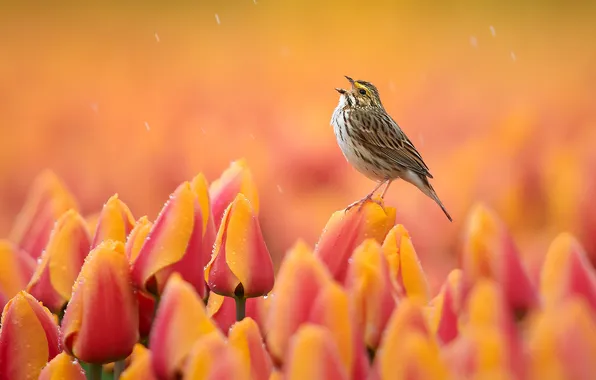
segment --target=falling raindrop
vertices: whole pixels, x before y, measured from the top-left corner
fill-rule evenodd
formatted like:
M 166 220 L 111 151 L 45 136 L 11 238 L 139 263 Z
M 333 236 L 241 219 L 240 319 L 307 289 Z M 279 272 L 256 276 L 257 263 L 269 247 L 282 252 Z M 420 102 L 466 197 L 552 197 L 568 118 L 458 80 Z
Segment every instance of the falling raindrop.
M 474 36 L 470 36 L 469 40 L 472 47 L 477 48 L 478 44 L 477 38 Z
M 512 60 L 515 61 L 517 60 L 516 54 L 512 51 L 511 50 L 510 55 Z
M 278 183 L 277 185 L 277 189 L 279 193 L 284 194 L 282 193 L 284 192 L 282 188 Z
M 496 36 L 496 32 L 494 26 L 490 25 L 489 28 L 492 36 L 494 37 Z
M 249 136 L 251 139 L 255 140 L 255 138 L 254 134 L 250 133 Z
M 150 127 L 147 121 L 146 120 L 144 124 L 147 131 L 150 131 Z
M 218 25 L 220 24 L 220 19 L 218 14 L 216 12 L 215 17 L 215 19 Z
M 157 42 L 159 43 L 160 42 L 160 38 L 157 32 L 154 34 L 156 41 Z
M 91 103 L 90 107 L 91 107 L 92 110 L 96 113 L 98 113 L 98 104 L 96 103 Z

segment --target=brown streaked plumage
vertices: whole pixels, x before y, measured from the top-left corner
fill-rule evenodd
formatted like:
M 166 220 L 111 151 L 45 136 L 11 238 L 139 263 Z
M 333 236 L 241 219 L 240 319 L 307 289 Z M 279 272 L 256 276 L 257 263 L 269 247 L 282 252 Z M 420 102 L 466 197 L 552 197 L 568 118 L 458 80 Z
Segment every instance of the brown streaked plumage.
M 370 194 L 348 206 L 346 210 L 358 205 L 362 206 L 367 201 L 371 200 L 375 192 L 384 184 L 387 184 L 381 195 L 382 200 L 393 180 L 402 179 L 414 185 L 438 204 L 451 222 L 451 217 L 437 195 L 429 181 L 433 177 L 418 151 L 396 122 L 388 115 L 383 106 L 377 88 L 371 83 L 360 80 L 355 80 L 346 76 L 352 86 L 350 90 L 336 89 L 340 94 L 340 101 L 333 114 L 331 121 L 339 145 L 348 162 L 364 175 L 379 183 Z

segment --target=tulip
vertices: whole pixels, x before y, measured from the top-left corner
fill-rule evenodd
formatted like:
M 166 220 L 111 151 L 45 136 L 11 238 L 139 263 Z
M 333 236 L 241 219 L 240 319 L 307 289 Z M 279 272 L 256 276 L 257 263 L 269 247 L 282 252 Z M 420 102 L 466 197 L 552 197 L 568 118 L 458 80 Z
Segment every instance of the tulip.
M 266 350 L 259 328 L 255 321 L 248 317 L 233 325 L 229 333 L 229 344 L 238 350 L 244 362 L 244 368 L 249 368 L 250 378 L 253 380 L 267 380 L 271 372 L 272 368 L 271 358 Z
M 274 361 L 281 363 L 286 354 L 290 338 L 297 330 L 301 324 L 307 322 L 312 310 L 314 301 L 327 283 L 331 281 L 330 274 L 322 263 L 303 242 L 298 242 L 286 255 L 281 265 L 275 286 L 270 297 L 270 303 L 266 338 L 269 351 Z
M 392 281 L 396 289 L 403 290 L 406 296 L 419 299 L 422 303 L 427 303 L 430 299 L 428 283 L 419 259 L 414 248 L 412 241 L 408 232 L 403 225 L 398 224 L 389 231 L 383 243 L 383 252 L 387 258 Z
M 223 337 L 219 334 L 210 334 L 198 339 L 194 345 L 188 359 L 185 369 L 183 379 L 186 380 L 204 379 L 209 380 L 247 380 L 251 379 L 250 372 L 243 359 L 240 351 L 226 343 Z
M 9 380 L 37 378 L 45 364 L 61 352 L 59 340 L 59 330 L 54 317 L 47 308 L 43 307 L 34 297 L 22 290 L 8 302 L 4 308 L 1 319 L 0 338 L 0 380 Z
M 234 299 L 216 294 L 217 293 L 210 293 L 206 308 L 208 316 L 213 320 L 224 334 L 227 334 L 230 328 L 236 321 L 236 311 Z M 268 305 L 271 298 L 266 296 L 262 297 L 257 297 L 246 299 L 246 316 L 254 320 L 257 324 L 262 332 L 265 331 L 265 320 L 267 313 Z
M 174 272 L 178 272 L 186 281 L 193 285 L 200 297 L 204 298 L 206 294 L 206 289 L 203 269 L 209 259 L 213 242 L 213 237 L 211 233 L 212 224 L 207 222 L 205 218 L 209 218 L 209 209 L 202 209 L 206 192 L 206 183 L 200 180 L 200 175 L 192 183 L 184 182 L 173 193 L 150 230 L 137 256 L 132 265 L 132 272 L 133 280 L 141 290 L 154 294 L 161 294 L 168 279 Z
M 440 357 L 439 348 L 426 323 L 421 304 L 415 300 L 405 298 L 394 311 L 390 319 L 377 352 L 375 363 L 377 376 L 383 379 L 447 379 L 449 374 L 447 367 Z
M 221 334 L 214 323 L 208 317 L 203 302 L 192 285 L 185 281 L 177 272 L 170 276 L 163 292 L 149 339 L 149 347 L 152 352 L 153 369 L 159 378 L 172 379 L 182 371 L 184 362 L 197 339 L 210 333 Z
M 55 174 L 49 171 L 45 171 L 36 178 L 26 198 L 26 202 L 18 216 L 8 239 L 13 242 L 21 249 L 29 254 L 33 259 L 37 259 L 46 245 L 55 222 L 62 214 L 72 208 L 77 209 L 76 202 L 64 185 Z
M 531 325 L 528 334 L 529 379 L 557 379 L 592 380 L 596 371 L 596 362 L 593 357 L 596 350 L 596 316 L 591 308 L 585 300 L 576 296 L 572 296 L 566 300 L 562 300 L 556 307 L 547 307 L 538 314 Z
M 209 191 L 216 229 L 220 226 L 224 212 L 233 201 L 239 193 L 244 194 L 249 201 L 253 208 L 253 211 L 257 216 L 259 212 L 259 201 L 257 187 L 254 181 L 245 159 L 241 159 L 231 163 L 231 164 L 222 174 L 219 179 L 212 182 Z
M 538 304 L 537 294 L 523 266 L 518 252 L 510 235 L 503 224 L 497 218 L 494 213 L 483 206 L 479 205 L 472 210 L 468 223 L 465 245 L 461 259 L 463 272 L 464 292 L 467 293 L 478 279 L 483 278 L 495 279 L 503 288 L 505 298 L 516 313 L 523 313 Z
M 392 285 L 387 261 L 382 252 L 381 246 L 375 239 L 367 239 L 354 251 L 348 272 L 346 283 L 355 306 L 355 310 L 357 318 L 357 323 L 363 331 L 364 341 L 367 347 L 373 350 L 377 348 L 386 325 L 397 303 L 395 291 Z
M 460 293 L 462 273 L 460 269 L 454 269 L 449 274 L 447 279 L 443 285 L 438 296 L 430 302 L 427 319 L 432 330 L 444 345 L 457 338 L 459 329 L 458 324 L 458 317 L 460 309 L 461 291 Z
M 20 250 L 12 243 L 7 240 L 0 240 L 0 307 L 3 308 L 10 298 L 14 297 L 20 290 L 24 289 L 35 268 L 36 263 L 34 259 L 26 253 Z
M 382 207 L 374 202 L 366 202 L 361 209 L 354 207 L 347 211 L 343 210 L 337 211 L 331 216 L 324 229 L 315 248 L 315 253 L 328 268 L 334 278 L 340 283 L 344 282 L 348 269 L 348 261 L 356 247 L 369 237 L 381 243 L 395 222 L 395 209 L 391 207 Z
M 39 380 L 86 380 L 85 372 L 79 363 L 70 356 L 65 353 L 60 353 L 44 367 L 39 376 Z
M 308 324 L 304 324 L 296 333 L 292 340 L 286 361 L 285 376 L 286 380 L 298 380 L 307 379 L 311 380 L 344 379 L 349 379 L 348 374 L 341 362 L 337 346 L 330 332 L 326 329 L 322 327 Z
M 131 363 L 122 373 L 119 380 L 134 380 L 138 379 L 149 380 L 157 380 L 152 367 L 152 353 L 142 345 L 137 343 L 134 347 L 133 352 L 131 355 Z
M 40 261 L 27 287 L 27 291 L 39 300 L 52 311 L 58 314 L 71 297 L 72 287 L 77 277 L 89 250 L 91 239 L 84 219 L 75 211 L 71 209 L 62 215 L 57 221 L 44 251 L 41 256 Z
M 274 277 L 272 260 L 264 241 L 258 220 L 247 197 L 239 193 L 229 206 L 224 214 L 216 239 L 211 260 L 205 269 L 205 279 L 213 293 L 241 299 L 266 295 L 272 290 L 274 282 Z
M 68 304 L 62 321 L 63 341 L 66 352 L 86 362 L 100 364 L 111 362 L 126 358 L 132 351 L 134 345 L 139 338 L 138 325 L 138 305 L 130 280 L 129 264 L 124 251 L 124 243 L 116 241 L 108 240 L 101 243 L 91 251 L 81 269 L 74 286 L 71 300 Z
M 554 306 L 573 295 L 582 296 L 595 311 L 596 309 L 596 274 L 594 269 L 590 263 L 586 253 L 581 245 L 574 237 L 567 233 L 564 233 L 557 236 L 550 246 L 542 268 L 540 286 L 545 303 L 550 306 Z
M 125 242 L 127 237 L 135 225 L 135 220 L 131 212 L 124 202 L 119 199 L 117 194 L 115 194 L 105 203 L 98 220 L 94 236 L 92 242 L 91 248 L 95 248 L 100 243 L 105 240 L 109 240 Z
M 328 281 L 323 287 L 315 299 L 311 311 L 308 322 L 326 327 L 329 331 L 338 348 L 338 352 L 343 366 L 353 379 L 366 379 L 369 368 L 368 359 L 365 354 L 366 350 L 362 338 L 363 334 L 354 317 L 354 307 L 350 304 L 349 295 L 340 285 L 332 281 Z
M 133 229 L 128 236 L 125 246 L 126 255 L 131 263 L 135 261 L 153 225 L 146 216 L 142 216 L 136 223 Z M 153 295 L 143 290 L 139 290 L 136 292 L 139 308 L 139 332 L 141 337 L 145 337 L 149 335 L 155 311 L 156 300 Z

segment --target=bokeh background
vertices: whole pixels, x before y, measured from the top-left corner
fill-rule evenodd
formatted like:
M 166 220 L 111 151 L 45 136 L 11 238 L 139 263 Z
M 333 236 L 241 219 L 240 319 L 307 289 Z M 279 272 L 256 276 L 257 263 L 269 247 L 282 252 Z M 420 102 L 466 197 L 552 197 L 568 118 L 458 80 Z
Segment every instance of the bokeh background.
M 330 214 L 369 192 L 374 184 L 349 167 L 338 149 L 329 120 L 339 98 L 333 88 L 347 85 L 344 74 L 377 84 L 385 106 L 418 147 L 435 177 L 433 184 L 455 220 L 451 225 L 436 205 L 408 184 L 394 183 L 386 200 L 398 210 L 398 220 L 408 228 L 427 272 L 434 290 L 455 263 L 468 210 L 476 202 L 485 202 L 505 219 L 529 264 L 539 261 L 553 237 L 565 229 L 577 235 L 593 258 L 596 254 L 596 209 L 592 201 L 596 189 L 596 3 L 543 1 L 513 2 L 298 0 L 198 0 L 181 2 L 68 2 L 54 3 L 1 1 L 0 6 L 0 236 L 7 236 L 34 177 L 47 167 L 58 173 L 77 198 L 85 215 L 97 212 L 109 196 L 117 192 L 137 217 L 145 214 L 153 219 L 177 184 L 202 171 L 212 181 L 235 159 L 246 157 L 258 184 L 261 200 L 261 222 L 275 262 L 299 236 L 314 245 Z

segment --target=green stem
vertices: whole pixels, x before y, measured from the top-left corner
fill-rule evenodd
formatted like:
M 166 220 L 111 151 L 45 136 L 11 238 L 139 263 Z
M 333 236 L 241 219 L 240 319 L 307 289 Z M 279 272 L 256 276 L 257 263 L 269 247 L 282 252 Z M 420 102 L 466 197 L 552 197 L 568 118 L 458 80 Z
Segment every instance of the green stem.
M 101 380 L 102 376 L 103 368 L 101 364 L 89 363 L 88 364 L 87 376 L 88 380 Z
M 246 298 L 242 297 L 235 297 L 236 313 L 236 321 L 240 321 L 244 319 L 245 318 L 246 310 L 245 312 L 246 306 Z
M 116 361 L 114 364 L 114 374 L 113 379 L 115 380 L 119 380 L 120 377 L 125 368 L 126 365 L 125 360 L 119 360 L 121 361 Z

